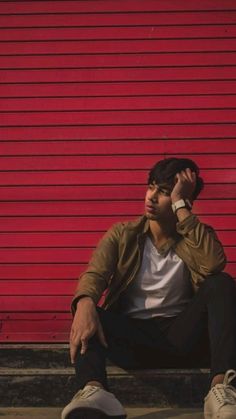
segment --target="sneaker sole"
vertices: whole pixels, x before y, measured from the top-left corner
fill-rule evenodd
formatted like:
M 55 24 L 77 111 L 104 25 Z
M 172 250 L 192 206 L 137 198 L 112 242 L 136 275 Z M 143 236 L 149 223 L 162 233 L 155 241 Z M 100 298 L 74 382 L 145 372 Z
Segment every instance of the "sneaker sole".
M 126 419 L 127 416 L 125 415 L 119 415 L 114 416 L 108 415 L 100 411 L 100 410 L 88 408 L 77 408 L 79 409 L 75 409 L 67 415 L 66 419 Z

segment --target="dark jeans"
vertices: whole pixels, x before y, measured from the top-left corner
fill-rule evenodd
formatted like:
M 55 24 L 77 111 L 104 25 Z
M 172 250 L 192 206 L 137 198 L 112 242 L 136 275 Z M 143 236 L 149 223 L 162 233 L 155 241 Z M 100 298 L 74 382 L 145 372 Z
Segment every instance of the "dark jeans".
M 104 348 L 95 336 L 90 339 L 87 351 L 83 356 L 78 352 L 76 362 L 76 372 L 79 388 L 83 388 L 88 381 L 100 381 L 107 389 L 106 364 L 106 357 L 117 365 L 125 369 L 192 367 L 211 367 L 211 380 L 216 374 L 224 373 L 231 368 L 236 369 L 236 283 L 226 272 L 207 277 L 184 311 L 175 317 L 156 317 L 149 319 L 135 319 L 98 308 L 99 315 L 108 344 L 108 349 Z

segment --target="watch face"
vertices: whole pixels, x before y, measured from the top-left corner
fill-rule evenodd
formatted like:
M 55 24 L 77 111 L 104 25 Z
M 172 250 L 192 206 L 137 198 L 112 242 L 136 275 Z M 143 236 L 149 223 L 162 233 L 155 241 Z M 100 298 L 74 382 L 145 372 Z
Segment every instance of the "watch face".
M 186 204 L 184 200 L 182 199 L 178 201 L 172 205 L 173 212 L 174 212 L 175 214 L 178 209 L 186 207 Z

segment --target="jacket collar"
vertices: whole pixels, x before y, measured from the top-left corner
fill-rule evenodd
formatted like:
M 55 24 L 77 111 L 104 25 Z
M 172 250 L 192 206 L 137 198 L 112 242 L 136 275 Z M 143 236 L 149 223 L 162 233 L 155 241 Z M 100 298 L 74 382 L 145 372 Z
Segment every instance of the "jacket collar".
M 176 232 L 172 237 L 168 238 L 166 242 L 159 248 L 158 247 L 158 252 L 162 255 L 166 254 L 169 250 L 171 247 L 175 247 L 178 241 L 179 241 L 183 238 Z M 146 238 L 150 231 L 150 223 L 149 218 L 148 220 L 146 216 L 142 216 L 140 220 L 143 226 L 143 229 L 141 233 L 139 234 L 138 235 L 138 242 L 144 244 L 144 242 Z

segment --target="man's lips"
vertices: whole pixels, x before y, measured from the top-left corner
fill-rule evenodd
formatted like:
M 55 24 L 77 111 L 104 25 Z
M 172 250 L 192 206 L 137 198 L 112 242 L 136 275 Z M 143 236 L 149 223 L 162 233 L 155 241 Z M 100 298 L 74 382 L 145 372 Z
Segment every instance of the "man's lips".
M 150 212 L 155 212 L 156 211 L 156 207 L 154 207 L 150 205 L 146 204 L 145 206 L 147 211 Z

